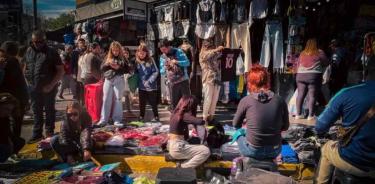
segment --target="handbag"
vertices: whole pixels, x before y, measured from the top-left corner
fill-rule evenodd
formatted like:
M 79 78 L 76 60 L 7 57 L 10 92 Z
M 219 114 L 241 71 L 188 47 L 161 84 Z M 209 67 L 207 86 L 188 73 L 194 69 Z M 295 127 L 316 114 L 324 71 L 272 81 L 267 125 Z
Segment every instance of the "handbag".
M 127 80 L 128 80 L 129 88 L 132 93 L 134 93 L 138 87 L 139 76 L 138 73 L 134 73 L 133 75 L 129 76 Z
M 355 125 L 354 125 L 350 127 L 339 127 L 338 130 L 338 134 L 339 144 L 341 147 L 345 147 L 350 143 L 352 139 L 361 127 L 372 118 L 374 117 L 375 113 L 375 103 L 367 112 L 367 113 L 362 116 Z

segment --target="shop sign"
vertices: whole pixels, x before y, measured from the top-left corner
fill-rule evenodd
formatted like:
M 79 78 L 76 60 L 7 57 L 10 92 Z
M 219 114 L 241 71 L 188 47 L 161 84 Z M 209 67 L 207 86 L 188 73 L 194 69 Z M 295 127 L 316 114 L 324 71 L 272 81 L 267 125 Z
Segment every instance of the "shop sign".
M 118 9 L 122 7 L 122 0 L 112 0 L 110 4 L 111 8 L 114 9 Z
M 125 2 L 125 14 L 131 16 L 146 18 L 146 3 L 144 3 L 136 1 L 131 1 L 129 0 Z

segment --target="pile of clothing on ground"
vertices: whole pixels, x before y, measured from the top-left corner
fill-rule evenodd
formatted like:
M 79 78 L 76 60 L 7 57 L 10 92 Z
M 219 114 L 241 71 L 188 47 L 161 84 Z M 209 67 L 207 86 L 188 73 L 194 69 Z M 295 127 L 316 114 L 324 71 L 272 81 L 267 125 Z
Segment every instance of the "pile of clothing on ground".
M 15 183 L 18 184 L 40 183 L 41 184 L 55 183 L 60 184 L 89 184 L 94 183 L 105 184 L 116 183 L 129 184 L 133 184 L 133 178 L 126 175 L 123 176 L 117 172 L 116 173 L 117 169 L 121 163 L 114 163 L 101 166 L 97 166 L 92 162 L 86 162 L 77 164 L 72 166 L 65 163 L 59 164 L 55 162 L 54 166 L 49 165 L 49 167 L 45 166 L 44 170 L 34 171 L 29 173 L 19 178 Z M 35 163 L 39 163 L 41 161 L 34 161 Z
M 288 130 L 282 133 L 283 141 L 282 153 L 281 154 L 283 163 L 300 163 L 312 165 L 316 166 L 318 163 L 320 155 L 320 149 L 321 145 L 320 141 L 317 137 L 314 132 L 314 127 L 305 125 L 295 124 L 290 126 Z
M 93 135 L 93 139 L 95 143 L 95 147 L 96 153 L 120 154 L 141 155 L 158 155 L 163 153 L 163 146 L 167 143 L 168 137 L 167 135 L 169 131 L 169 125 L 163 125 L 160 123 L 153 123 L 131 122 L 127 126 L 122 128 L 118 128 L 114 126 L 107 126 L 102 128 L 94 129 Z

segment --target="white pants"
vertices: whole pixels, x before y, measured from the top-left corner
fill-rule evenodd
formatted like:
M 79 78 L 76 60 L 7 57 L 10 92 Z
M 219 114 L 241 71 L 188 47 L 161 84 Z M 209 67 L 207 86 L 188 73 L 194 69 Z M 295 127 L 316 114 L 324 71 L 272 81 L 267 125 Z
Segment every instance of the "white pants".
M 206 120 L 208 119 L 206 118 L 212 117 L 214 116 L 217 103 L 219 97 L 220 89 L 220 85 L 210 84 L 204 83 L 203 86 L 204 101 L 203 108 L 203 119 Z
M 182 169 L 183 168 L 195 168 L 203 163 L 207 160 L 210 155 L 210 151 L 209 148 L 203 145 L 192 145 L 185 141 L 181 140 L 170 140 L 168 143 L 169 154 L 174 158 L 177 159 L 188 159 L 187 161 L 181 164 Z
M 251 54 L 251 48 L 250 33 L 250 29 L 248 25 L 248 23 L 243 23 L 241 24 L 232 24 L 231 39 L 231 48 L 240 48 L 240 45 L 245 55 L 244 58 L 244 66 L 245 72 L 248 72 L 250 68 L 252 63 Z

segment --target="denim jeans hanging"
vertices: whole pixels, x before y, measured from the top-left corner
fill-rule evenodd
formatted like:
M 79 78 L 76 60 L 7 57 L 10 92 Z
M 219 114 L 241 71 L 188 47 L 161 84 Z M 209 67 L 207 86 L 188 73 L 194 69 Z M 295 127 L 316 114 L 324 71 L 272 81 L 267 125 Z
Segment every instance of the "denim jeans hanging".
M 283 38 L 282 25 L 280 21 L 276 20 L 270 20 L 272 21 L 267 21 L 262 45 L 262 48 L 260 60 L 260 64 L 265 67 L 269 67 L 271 59 L 271 56 L 273 59 L 273 68 L 276 69 L 283 69 L 284 67 L 284 61 L 283 42 Z

